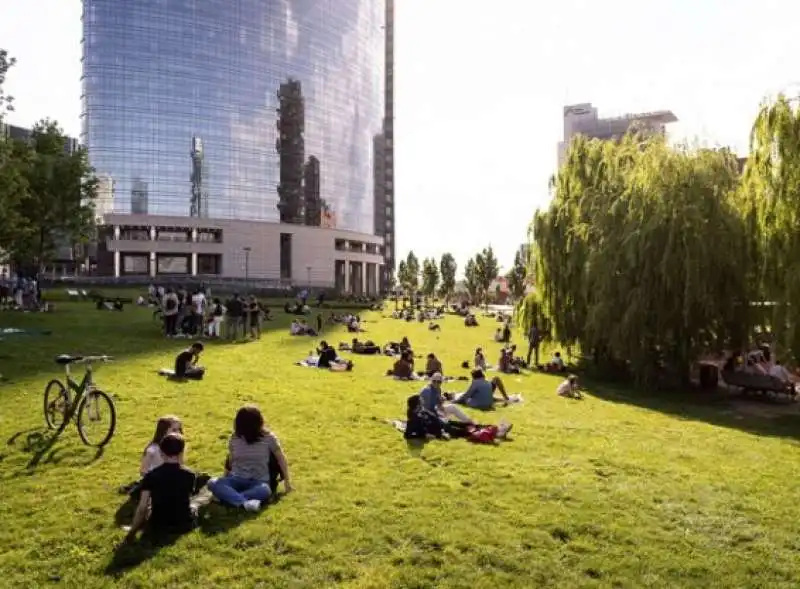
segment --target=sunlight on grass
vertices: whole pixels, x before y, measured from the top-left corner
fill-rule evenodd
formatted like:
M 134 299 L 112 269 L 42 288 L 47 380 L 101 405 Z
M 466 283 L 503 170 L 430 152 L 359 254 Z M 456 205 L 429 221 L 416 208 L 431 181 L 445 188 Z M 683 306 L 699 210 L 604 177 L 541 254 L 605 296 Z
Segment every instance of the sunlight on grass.
M 0 387 L 0 476 L 3 491 L 0 503 L 0 586 L 7 587 L 294 587 L 408 588 L 413 587 L 795 587 L 798 507 L 790 490 L 795 471 L 796 422 L 745 417 L 721 407 L 650 398 L 627 391 L 592 389 L 584 402 L 565 401 L 553 393 L 559 379 L 543 375 L 507 376 L 508 391 L 523 393 L 525 403 L 479 416 L 492 424 L 504 417 L 514 423 L 513 440 L 494 447 L 472 445 L 462 440 L 431 443 L 413 450 L 384 419 L 403 417 L 406 397 L 420 386 L 384 378 L 389 358 L 354 356 L 354 372 L 337 374 L 292 366 L 320 341 L 287 336 L 288 319 L 281 313 L 260 342 L 208 345 L 201 362 L 209 369 L 205 381 L 177 385 L 156 375 L 187 342 L 162 340 L 148 310 L 131 308 L 120 314 L 99 312 L 87 303 L 61 304 L 53 315 L 5 314 L 2 325 L 48 326 L 53 336 L 2 341 L 0 371 L 11 379 Z M 256 516 L 236 513 L 213 503 L 205 511 L 200 529 L 167 546 L 115 554 L 126 512 L 117 487 L 135 478 L 140 455 L 159 415 L 175 413 L 185 421 L 188 465 L 201 472 L 220 473 L 235 410 L 243 403 L 257 403 L 284 444 L 297 491 Z M 81 444 L 73 424 L 48 448 L 42 408 L 43 386 L 60 372 L 51 358 L 60 352 L 113 354 L 119 361 L 96 370 L 97 384 L 116 398 L 118 432 L 102 454 Z M 408 335 L 417 353 L 438 352 L 449 374 L 467 374 L 459 366 L 480 344 L 495 362 L 497 345 L 489 342 L 496 323 L 485 318 L 478 329 L 466 329 L 456 316 L 444 319 L 440 333 L 370 314 L 365 335 L 380 344 Z M 339 331 L 323 335 L 335 344 L 351 337 Z M 452 383 L 450 390 L 462 391 L 464 383 Z

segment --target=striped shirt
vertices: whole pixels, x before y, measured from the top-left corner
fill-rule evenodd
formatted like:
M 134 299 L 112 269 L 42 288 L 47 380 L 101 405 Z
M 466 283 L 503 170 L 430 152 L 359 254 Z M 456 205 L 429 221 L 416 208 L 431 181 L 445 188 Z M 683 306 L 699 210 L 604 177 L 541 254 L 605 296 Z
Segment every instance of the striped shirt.
M 229 451 L 231 462 L 231 475 L 266 482 L 270 480 L 269 465 L 270 453 L 280 451 L 280 445 L 278 439 L 270 432 L 266 432 L 264 436 L 249 445 L 244 438 L 233 435 L 229 442 Z

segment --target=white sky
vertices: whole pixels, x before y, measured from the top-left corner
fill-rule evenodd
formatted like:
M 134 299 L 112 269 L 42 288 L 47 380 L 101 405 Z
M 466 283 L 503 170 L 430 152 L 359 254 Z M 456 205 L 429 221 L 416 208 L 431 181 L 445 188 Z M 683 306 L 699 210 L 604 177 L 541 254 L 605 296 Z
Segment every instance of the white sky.
M 592 101 L 602 116 L 671 108 L 681 121 L 670 128 L 673 136 L 746 150 L 749 127 L 763 97 L 800 81 L 796 63 L 800 50 L 800 3 L 796 0 L 604 0 L 562 0 L 555 2 L 524 0 L 396 0 L 396 200 L 398 256 L 404 256 L 411 246 L 420 258 L 452 251 L 461 267 L 469 256 L 491 242 L 507 269 L 536 208 L 547 203 L 547 182 L 555 167 L 557 141 L 561 140 L 563 104 Z M 5 87 L 18 100 L 9 122 L 27 126 L 46 115 L 59 121 L 68 133 L 77 136 L 79 130 L 80 54 L 80 2 L 76 0 L 0 0 L 0 46 L 19 59 Z

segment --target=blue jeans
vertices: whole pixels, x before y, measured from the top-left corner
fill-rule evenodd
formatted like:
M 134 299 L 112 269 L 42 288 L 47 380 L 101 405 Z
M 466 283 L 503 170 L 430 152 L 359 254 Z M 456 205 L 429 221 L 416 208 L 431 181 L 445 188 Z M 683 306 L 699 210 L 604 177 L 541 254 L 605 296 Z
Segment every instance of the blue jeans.
M 253 479 L 232 475 L 214 479 L 208 482 L 208 487 L 212 494 L 223 503 L 236 507 L 240 507 L 245 501 L 254 499 L 263 503 L 270 497 L 271 493 L 268 483 Z

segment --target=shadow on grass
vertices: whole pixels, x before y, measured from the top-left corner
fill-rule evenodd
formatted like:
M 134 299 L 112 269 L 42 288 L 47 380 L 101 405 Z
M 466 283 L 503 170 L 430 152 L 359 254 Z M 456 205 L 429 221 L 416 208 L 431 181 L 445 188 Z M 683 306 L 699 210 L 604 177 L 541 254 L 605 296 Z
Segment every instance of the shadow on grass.
M 800 409 L 794 409 L 785 405 L 767 404 L 722 392 L 690 391 L 650 393 L 592 381 L 583 383 L 584 388 L 594 397 L 616 403 L 621 403 L 663 413 L 684 420 L 702 422 L 717 426 L 735 429 L 761 436 L 788 438 L 800 441 Z M 745 408 L 749 405 L 754 408 L 763 407 L 765 411 L 749 411 Z M 791 411 L 780 411 L 787 408 Z
M 143 354 L 164 354 L 164 363 L 170 365 L 176 354 L 194 340 L 190 338 L 164 338 L 161 332 L 161 322 L 153 319 L 151 309 L 132 307 L 121 312 L 98 311 L 89 303 L 60 303 L 52 313 L 0 312 L 0 327 L 14 327 L 39 332 L 49 329 L 50 335 L 19 336 L 0 342 L 0 372 L 5 382 L 11 382 L 46 373 L 61 377 L 63 373 L 52 361 L 58 354 L 107 354 L 122 362 Z M 294 316 L 275 308 L 272 320 L 263 323 L 262 334 L 288 329 Z M 241 339 L 236 341 L 214 339 L 203 341 L 209 350 L 219 346 L 239 345 L 253 340 Z M 315 313 L 306 317 L 311 322 L 316 317 Z M 162 366 L 154 366 L 155 371 Z M 99 380 L 102 387 L 102 376 Z
M 87 456 L 87 451 L 93 451 L 87 459 L 82 461 L 70 462 L 74 466 L 88 466 L 101 458 L 104 453 L 104 447 L 94 448 L 84 446 L 77 448 L 54 447 L 61 435 L 68 428 L 68 423 L 64 423 L 56 432 L 44 428 L 23 430 L 12 435 L 7 441 L 6 445 L 10 447 L 16 447 L 24 453 L 30 453 L 31 457 L 26 465 L 25 469 L 15 476 L 27 476 L 41 464 L 50 464 L 57 465 L 67 459 Z M 18 446 L 21 439 L 23 443 Z
M 136 541 L 129 543 L 123 542 L 116 547 L 109 562 L 104 569 L 104 575 L 119 578 L 123 573 L 140 565 L 157 555 L 160 550 L 173 545 L 186 534 L 177 534 L 158 535 L 146 533 Z

